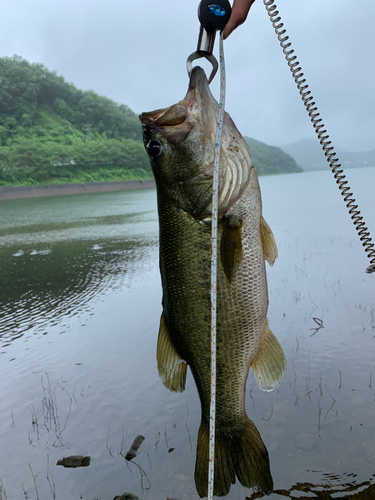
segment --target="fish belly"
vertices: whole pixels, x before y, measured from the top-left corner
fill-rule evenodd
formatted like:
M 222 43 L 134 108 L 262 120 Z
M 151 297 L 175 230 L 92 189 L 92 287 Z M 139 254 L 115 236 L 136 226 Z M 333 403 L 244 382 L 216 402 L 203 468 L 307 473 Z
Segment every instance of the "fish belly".
M 202 408 L 202 419 L 209 422 L 211 358 L 211 225 L 195 219 L 187 213 L 171 205 L 159 201 L 160 235 L 160 263 L 163 291 L 163 306 L 164 316 L 171 339 L 178 353 L 190 366 L 198 389 Z M 242 233 L 243 259 L 230 284 L 225 274 L 218 254 L 217 295 L 217 416 L 216 425 L 223 428 L 241 426 L 246 418 L 245 407 L 245 389 L 249 368 L 261 345 L 266 320 L 267 304 L 267 290 L 264 261 L 259 228 L 260 210 L 248 217 L 244 217 Z M 246 212 L 245 202 L 241 199 L 231 212 Z M 222 230 L 219 224 L 218 241 L 220 241 Z

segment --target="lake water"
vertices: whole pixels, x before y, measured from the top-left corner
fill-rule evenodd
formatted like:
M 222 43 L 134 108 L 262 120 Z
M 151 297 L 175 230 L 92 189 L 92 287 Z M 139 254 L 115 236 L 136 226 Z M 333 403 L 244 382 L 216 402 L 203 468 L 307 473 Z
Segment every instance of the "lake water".
M 6 201 L 0 202 L 0 382 L 0 476 L 7 499 L 110 500 L 126 491 L 150 500 L 198 500 L 193 478 L 197 435 L 200 419 L 200 402 L 190 373 L 184 394 L 170 393 L 158 378 L 155 355 L 161 307 L 161 288 L 158 267 L 158 229 L 155 189 L 146 190 Z M 247 413 L 256 425 L 269 452 L 274 489 L 269 499 L 294 498 L 375 498 L 375 275 L 365 274 L 368 261 L 330 171 L 260 178 L 264 216 L 273 230 L 280 254 L 273 268 L 268 267 L 270 326 L 284 348 L 289 366 L 282 386 L 269 394 L 260 391 L 250 370 L 246 394 Z M 370 231 L 375 237 L 375 167 L 348 171 L 348 178 Z M 90 466 L 76 469 L 55 466 L 58 459 L 72 455 L 91 456 Z M 138 433 L 145 437 L 139 455 L 129 464 L 123 457 Z M 227 499 L 259 498 L 263 496 L 236 483 Z

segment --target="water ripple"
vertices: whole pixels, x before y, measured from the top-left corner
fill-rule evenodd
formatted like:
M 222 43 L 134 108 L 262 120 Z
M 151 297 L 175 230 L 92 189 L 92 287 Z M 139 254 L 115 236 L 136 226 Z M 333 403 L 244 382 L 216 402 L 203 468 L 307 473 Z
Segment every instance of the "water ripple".
M 156 251 L 156 239 L 136 239 L 122 241 L 86 241 L 67 243 L 48 248 L 27 248 L 16 251 L 11 246 L 2 252 L 0 272 L 3 285 L 0 290 L 0 336 L 2 347 L 6 347 L 11 341 L 21 337 L 29 330 L 45 331 L 48 327 L 56 325 L 64 318 L 68 318 L 91 310 L 93 305 L 106 290 L 115 290 L 130 284 L 132 280 L 147 263 L 149 254 Z

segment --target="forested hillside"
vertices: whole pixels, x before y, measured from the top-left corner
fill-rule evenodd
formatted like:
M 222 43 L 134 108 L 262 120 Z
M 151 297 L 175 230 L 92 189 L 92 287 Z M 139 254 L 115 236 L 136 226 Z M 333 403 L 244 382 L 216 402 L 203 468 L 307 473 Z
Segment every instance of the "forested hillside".
M 107 98 L 90 91 L 80 90 L 40 64 L 32 64 L 16 55 L 12 58 L 0 58 L 0 184 L 37 184 L 45 182 L 79 182 L 152 177 L 148 159 L 141 141 L 141 128 L 137 115 L 124 105 L 119 105 Z
M 252 159 L 257 171 L 258 175 L 268 175 L 297 172 L 301 172 L 304 170 L 299 166 L 298 166 L 294 158 L 277 147 L 269 146 L 264 143 L 248 137 L 244 137 L 250 149 Z
M 138 116 L 124 104 L 119 105 L 106 97 L 100 96 L 91 90 L 84 92 L 40 64 L 30 63 L 20 56 L 0 58 L 0 185 L 34 185 L 43 184 L 153 178 L 148 158 L 143 146 L 141 128 Z M 301 171 L 290 156 L 278 149 L 246 137 L 250 146 L 253 160 L 260 175 Z

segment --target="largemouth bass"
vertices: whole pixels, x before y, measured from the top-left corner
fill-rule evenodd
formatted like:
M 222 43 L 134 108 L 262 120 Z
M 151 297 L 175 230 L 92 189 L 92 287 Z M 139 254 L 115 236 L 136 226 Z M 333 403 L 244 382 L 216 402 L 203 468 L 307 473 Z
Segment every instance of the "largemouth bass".
M 204 71 L 197 66 L 192 72 L 187 93 L 184 99 L 173 106 L 140 115 L 146 146 L 156 183 L 160 232 L 160 265 L 163 293 L 162 311 L 157 350 L 158 371 L 163 382 L 171 391 L 184 391 L 187 369 L 189 365 L 199 392 L 202 412 L 197 447 L 195 478 L 198 495 L 207 496 L 208 474 L 210 392 L 210 361 L 211 219 L 215 136 L 219 106 L 211 94 Z M 261 196 L 256 171 L 247 145 L 229 115 L 225 112 L 222 141 L 219 182 L 219 200 L 217 294 L 217 356 L 215 474 L 214 495 L 226 495 L 237 477 L 245 487 L 260 487 L 264 492 L 272 489 L 268 453 L 256 428 L 245 412 L 245 391 L 249 368 L 253 368 L 259 387 L 267 392 L 281 384 L 286 367 L 283 350 L 269 328 L 266 316 L 268 305 L 265 259 L 272 265 L 277 255 L 277 249 L 272 232 L 262 216 Z

